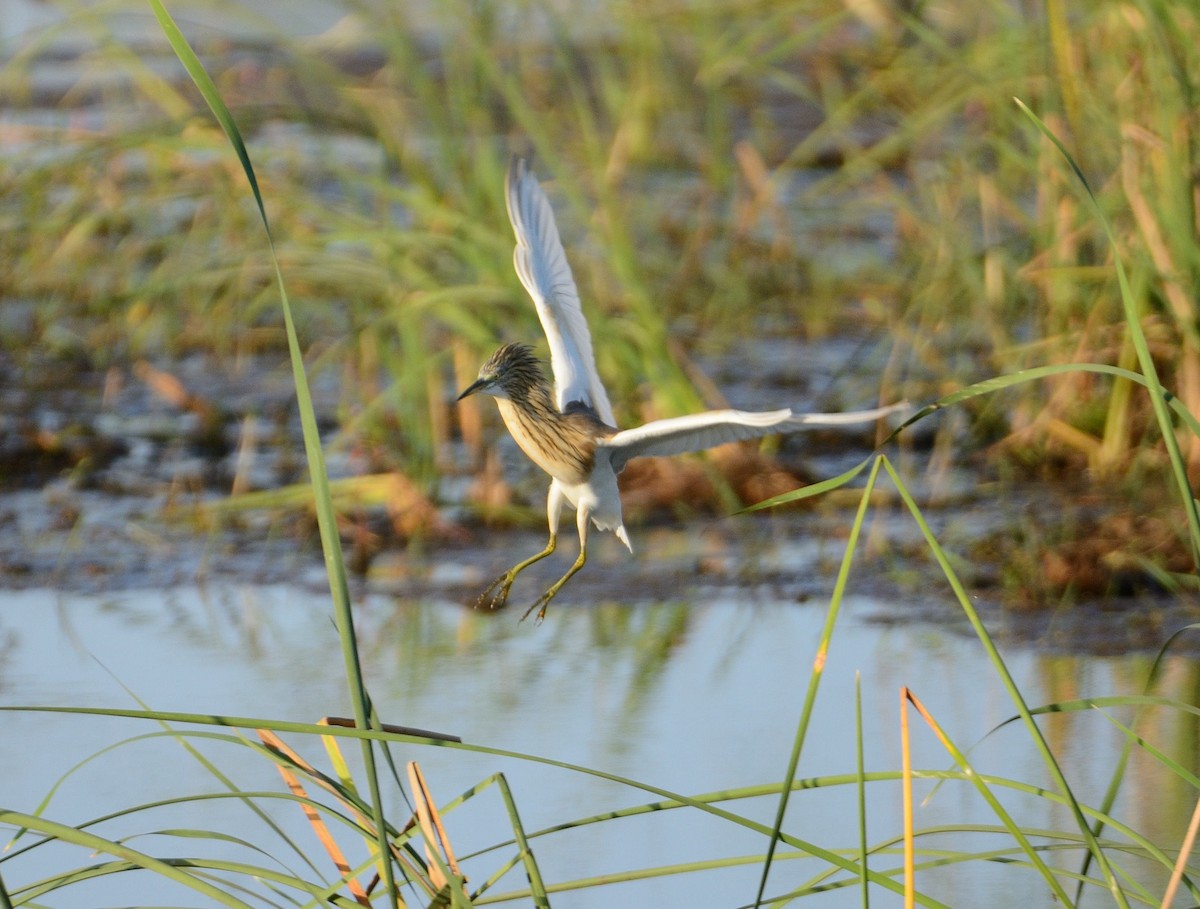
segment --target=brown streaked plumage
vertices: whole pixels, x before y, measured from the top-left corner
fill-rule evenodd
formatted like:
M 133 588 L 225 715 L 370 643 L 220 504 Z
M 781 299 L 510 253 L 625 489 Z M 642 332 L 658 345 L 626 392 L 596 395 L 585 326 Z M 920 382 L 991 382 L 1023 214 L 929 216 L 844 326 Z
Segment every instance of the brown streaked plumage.
M 529 345 L 513 343 L 500 347 L 481 368 L 478 381 L 462 393 L 459 400 L 477 391 L 490 391 L 496 398 L 502 418 L 511 435 L 527 456 L 552 477 L 571 486 L 585 482 L 593 469 L 596 441 L 616 433 L 615 428 L 605 425 L 585 403 L 572 402 L 563 413 L 559 411 L 552 398 L 552 390 Z

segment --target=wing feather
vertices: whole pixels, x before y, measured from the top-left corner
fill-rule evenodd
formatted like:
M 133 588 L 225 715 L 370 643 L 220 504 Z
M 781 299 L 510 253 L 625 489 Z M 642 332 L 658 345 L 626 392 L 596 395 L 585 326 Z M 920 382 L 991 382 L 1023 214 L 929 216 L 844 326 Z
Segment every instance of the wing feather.
M 549 344 L 558 407 L 563 411 L 570 402 L 580 401 L 592 407 L 603 422 L 614 425 L 611 403 L 596 370 L 589 329 L 582 312 L 579 294 L 559 236 L 552 208 L 543 190 L 522 159 L 514 158 L 506 177 L 506 203 L 517 242 L 514 252 L 514 265 L 519 278 L 533 300 Z
M 719 410 L 654 421 L 638 427 L 620 431 L 598 444 L 607 451 L 614 469 L 619 472 L 631 458 L 643 456 L 665 456 L 703 450 L 730 442 L 754 439 L 777 433 L 788 433 L 815 426 L 850 425 L 867 422 L 909 408 L 907 402 L 868 410 L 839 413 L 795 413 L 789 409 L 764 412 L 751 412 L 735 410 Z

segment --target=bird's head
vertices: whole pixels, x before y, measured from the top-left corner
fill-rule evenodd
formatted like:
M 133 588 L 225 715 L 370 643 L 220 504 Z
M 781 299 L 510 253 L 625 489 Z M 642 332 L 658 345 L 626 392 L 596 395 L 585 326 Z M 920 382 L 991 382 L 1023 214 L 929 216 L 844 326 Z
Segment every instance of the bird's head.
M 484 363 L 479 372 L 477 380 L 464 390 L 458 397 L 459 401 L 477 392 L 482 392 L 500 398 L 521 400 L 528 399 L 531 389 L 545 386 L 546 380 L 540 364 L 529 345 L 512 342 L 501 347 Z

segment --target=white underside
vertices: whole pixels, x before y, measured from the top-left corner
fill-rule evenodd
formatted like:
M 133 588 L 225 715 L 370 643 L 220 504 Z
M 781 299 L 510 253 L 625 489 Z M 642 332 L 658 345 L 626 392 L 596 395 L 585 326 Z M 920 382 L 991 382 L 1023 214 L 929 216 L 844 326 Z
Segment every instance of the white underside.
M 556 479 L 552 481 L 548 503 L 548 518 L 552 532 L 556 532 L 562 505 L 564 500 L 576 510 L 581 539 L 585 538 L 588 520 L 602 531 L 612 531 L 632 553 L 632 547 L 623 524 L 620 496 L 616 476 L 605 459 L 598 458 L 597 463 L 587 481 L 579 484 L 569 484 Z

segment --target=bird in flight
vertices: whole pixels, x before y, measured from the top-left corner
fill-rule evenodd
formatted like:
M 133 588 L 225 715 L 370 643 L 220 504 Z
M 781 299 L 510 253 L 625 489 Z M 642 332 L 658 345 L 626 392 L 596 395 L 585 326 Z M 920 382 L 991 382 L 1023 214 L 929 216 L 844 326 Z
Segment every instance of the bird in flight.
M 521 449 L 552 478 L 547 499 L 549 539 L 544 549 L 501 574 L 479 596 L 476 607 L 503 608 L 518 573 L 555 552 L 560 518 L 565 502 L 575 508 L 580 553 L 568 571 L 545 591 L 522 616 L 522 621 L 536 610 L 538 623 L 544 618 L 549 603 L 586 562 L 589 525 L 613 533 L 633 553 L 623 519 L 616 475 L 635 457 L 672 455 L 703 450 L 731 442 L 796 431 L 808 427 L 866 423 L 909 406 L 903 403 L 869 410 L 831 414 L 795 413 L 787 408 L 763 412 L 717 410 L 655 421 L 630 429 L 618 430 L 609 399 L 597 373 L 590 336 L 577 289 L 547 196 L 522 159 L 513 159 L 505 183 L 507 209 L 516 237 L 514 265 L 521 282 L 532 298 L 548 342 L 554 383 L 552 388 L 530 346 L 515 342 L 500 347 L 481 367 L 477 379 L 458 396 L 458 402 L 480 391 L 495 398 L 505 425 Z

